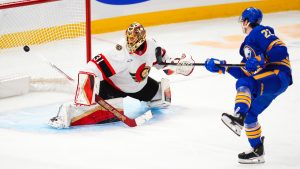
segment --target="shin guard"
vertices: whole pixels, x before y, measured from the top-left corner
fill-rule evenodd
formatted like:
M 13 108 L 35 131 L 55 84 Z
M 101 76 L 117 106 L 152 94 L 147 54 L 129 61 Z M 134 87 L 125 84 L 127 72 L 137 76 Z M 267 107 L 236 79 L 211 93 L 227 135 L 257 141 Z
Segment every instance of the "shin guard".
M 168 79 L 163 78 L 160 83 L 159 88 L 156 94 L 153 99 L 149 102 L 148 101 L 148 106 L 154 108 L 152 107 L 163 108 L 168 107 L 171 103 L 171 96 L 170 83 Z

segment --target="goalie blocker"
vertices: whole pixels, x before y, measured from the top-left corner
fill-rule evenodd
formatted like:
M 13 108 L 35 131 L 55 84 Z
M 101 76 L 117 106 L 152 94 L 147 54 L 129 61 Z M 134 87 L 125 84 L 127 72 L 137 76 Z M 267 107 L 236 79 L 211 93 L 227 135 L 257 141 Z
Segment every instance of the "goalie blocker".
M 68 128 L 71 126 L 84 125 L 97 124 L 111 122 L 119 121 L 119 119 L 112 113 L 110 111 L 99 105 L 95 101 L 95 95 L 101 95 L 101 90 L 99 93 L 100 83 L 95 74 L 81 71 L 78 75 L 78 82 L 77 89 L 74 102 L 64 103 L 59 109 L 57 116 L 53 117 L 48 123 L 51 127 L 58 128 Z M 149 100 L 147 105 L 151 108 L 152 107 L 164 108 L 170 105 L 171 101 L 171 92 L 169 82 L 167 79 L 163 79 L 158 83 L 159 85 L 158 89 L 155 95 L 150 102 Z M 124 114 L 123 103 L 123 97 L 116 97 L 118 98 L 108 99 L 105 100 L 122 114 Z M 152 85 L 147 85 L 143 88 L 148 88 Z M 139 93 L 142 97 L 143 92 Z M 153 82 L 153 79 L 147 79 Z M 114 95 L 118 96 L 118 92 Z M 105 94 L 101 97 L 105 98 Z M 129 97 L 131 94 L 128 94 Z M 102 82 L 106 81 L 101 81 Z

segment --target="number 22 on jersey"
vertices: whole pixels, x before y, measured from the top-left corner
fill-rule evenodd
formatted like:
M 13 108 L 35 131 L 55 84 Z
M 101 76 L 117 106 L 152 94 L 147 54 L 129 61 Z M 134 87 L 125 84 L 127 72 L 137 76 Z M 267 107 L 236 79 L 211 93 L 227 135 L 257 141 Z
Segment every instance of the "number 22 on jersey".
M 264 34 L 265 38 L 269 38 L 271 36 L 275 34 L 272 34 L 270 30 L 269 29 L 265 29 L 260 32 L 263 34 Z

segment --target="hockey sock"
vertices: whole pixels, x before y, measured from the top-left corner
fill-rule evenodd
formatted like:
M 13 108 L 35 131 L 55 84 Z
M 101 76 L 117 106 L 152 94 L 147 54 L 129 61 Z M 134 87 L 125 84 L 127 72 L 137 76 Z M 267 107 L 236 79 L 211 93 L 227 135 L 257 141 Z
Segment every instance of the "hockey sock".
M 251 104 L 251 94 L 249 88 L 244 86 L 242 86 L 237 89 L 237 94 L 235 100 L 235 110 L 239 109 L 239 113 L 242 113 L 244 116 L 245 114 L 249 109 Z
M 251 124 L 250 125 L 248 124 L 245 125 L 245 131 L 248 138 L 249 144 L 250 142 L 251 147 L 255 148 L 259 145 L 261 144 L 261 127 L 259 123 L 257 122 Z

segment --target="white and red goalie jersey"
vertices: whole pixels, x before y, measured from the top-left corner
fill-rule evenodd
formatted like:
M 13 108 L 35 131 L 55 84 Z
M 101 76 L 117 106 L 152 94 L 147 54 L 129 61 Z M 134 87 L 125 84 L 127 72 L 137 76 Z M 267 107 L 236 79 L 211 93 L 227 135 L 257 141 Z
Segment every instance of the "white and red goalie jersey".
M 128 51 L 126 47 L 126 41 L 124 40 L 119 43 L 112 49 L 103 52 L 98 55 L 91 60 L 88 64 L 88 70 L 95 74 L 100 80 L 105 80 L 113 86 L 118 89 L 126 93 L 134 93 L 140 91 L 144 87 L 147 82 L 148 76 L 150 71 L 153 66 L 159 69 L 163 68 L 164 66 L 157 64 L 156 51 L 159 46 L 154 39 L 146 39 L 144 49 L 131 54 Z M 166 54 L 165 50 L 161 48 L 162 57 L 164 61 L 170 58 Z

